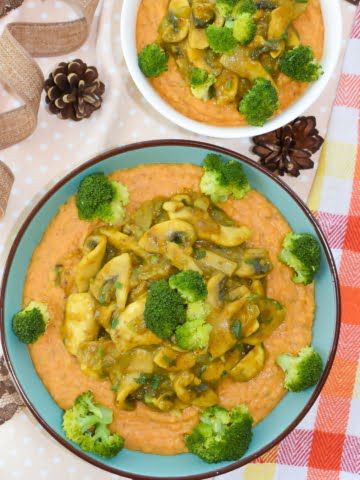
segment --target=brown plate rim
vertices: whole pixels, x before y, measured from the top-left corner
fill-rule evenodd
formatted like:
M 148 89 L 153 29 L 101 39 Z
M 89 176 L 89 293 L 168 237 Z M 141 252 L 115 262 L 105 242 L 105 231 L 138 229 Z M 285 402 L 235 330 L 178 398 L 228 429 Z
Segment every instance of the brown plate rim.
M 273 175 L 263 167 L 251 159 L 239 153 L 223 147 L 205 142 L 179 139 L 169 139 L 167 140 L 153 140 L 130 144 L 107 151 L 99 155 L 79 166 L 66 175 L 51 188 L 39 201 L 33 208 L 22 225 L 14 240 L 6 261 L 0 295 L 0 300 L 4 298 L 9 274 L 14 256 L 21 240 L 30 223 L 45 203 L 65 184 L 75 176 L 92 166 L 113 156 L 136 150 L 140 150 L 151 147 L 174 146 L 192 147 L 206 149 L 238 159 L 253 167 L 263 173 L 275 182 L 293 198 L 312 224 L 322 244 L 332 274 L 336 299 L 336 323 L 334 339 L 329 357 L 324 369 L 322 376 L 311 397 L 303 409 L 290 425 L 272 441 L 256 453 L 222 468 L 212 470 L 207 473 L 183 476 L 161 477 L 133 474 L 105 464 L 90 457 L 86 453 L 79 450 L 55 432 L 44 420 L 24 391 L 14 371 L 5 339 L 4 301 L 0 302 L 0 335 L 4 356 L 15 384 L 25 404 L 36 419 L 45 430 L 62 445 L 81 459 L 103 470 L 132 479 L 141 480 L 162 480 L 166 479 L 189 480 L 197 480 L 214 477 L 237 469 L 253 461 L 275 446 L 289 434 L 300 422 L 313 405 L 322 390 L 328 376 L 334 360 L 337 348 L 340 330 L 341 306 L 339 281 L 334 259 L 327 241 L 319 225 L 310 210 L 290 187 L 279 178 Z

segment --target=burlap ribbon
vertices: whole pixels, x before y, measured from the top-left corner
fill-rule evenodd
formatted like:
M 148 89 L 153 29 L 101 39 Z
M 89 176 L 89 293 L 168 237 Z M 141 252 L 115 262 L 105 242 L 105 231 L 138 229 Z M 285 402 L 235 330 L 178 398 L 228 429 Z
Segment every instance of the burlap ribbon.
M 44 80 L 42 72 L 32 57 L 49 56 L 55 56 L 68 53 L 80 47 L 87 38 L 96 8 L 100 0 L 71 0 L 71 4 L 79 8 L 83 15 L 80 19 L 69 22 L 47 23 L 14 23 L 7 25 L 0 39 L 0 79 L 10 87 L 17 96 L 21 98 L 23 105 L 13 110 L 0 114 L 0 149 L 8 147 L 19 142 L 29 136 L 36 129 L 37 117 Z M 12 176 L 4 175 L 5 169 L 4 164 L 0 164 L 0 214 L 5 211 L 6 204 L 13 181 Z

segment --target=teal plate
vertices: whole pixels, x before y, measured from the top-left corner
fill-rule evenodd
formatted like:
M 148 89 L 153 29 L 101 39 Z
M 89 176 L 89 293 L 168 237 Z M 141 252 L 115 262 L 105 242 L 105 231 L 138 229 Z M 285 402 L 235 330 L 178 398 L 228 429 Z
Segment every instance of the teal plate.
M 6 264 L 1 293 L 0 328 L 4 353 L 11 372 L 25 403 L 43 427 L 64 446 L 83 459 L 101 468 L 117 474 L 134 478 L 206 478 L 235 469 L 251 461 L 271 448 L 291 431 L 305 415 L 319 394 L 329 372 L 335 355 L 340 325 L 340 305 L 338 281 L 334 261 L 323 234 L 307 208 L 288 187 L 257 164 L 234 152 L 209 144 L 187 141 L 169 140 L 140 143 L 117 149 L 94 159 L 70 173 L 47 193 L 28 216 L 14 242 Z M 210 152 L 222 153 L 226 158 L 235 158 L 241 162 L 252 186 L 272 201 L 296 231 L 313 233 L 322 244 L 322 265 L 316 279 L 316 298 L 317 308 L 313 331 L 313 345 L 320 353 L 326 365 L 321 380 L 316 387 L 297 394 L 288 394 L 268 416 L 254 428 L 253 440 L 246 455 L 239 462 L 225 462 L 218 464 L 207 464 L 192 454 L 183 454 L 175 456 L 162 456 L 141 453 L 125 449 L 116 457 L 109 460 L 84 453 L 74 444 L 66 439 L 61 428 L 62 411 L 54 402 L 35 371 L 27 348 L 17 340 L 11 329 L 12 315 L 21 308 L 22 290 L 28 266 L 35 248 L 40 241 L 47 226 L 63 203 L 76 192 L 80 180 L 90 173 L 100 170 L 109 173 L 117 169 L 134 167 L 140 164 L 163 163 L 192 163 L 200 166 L 204 158 Z

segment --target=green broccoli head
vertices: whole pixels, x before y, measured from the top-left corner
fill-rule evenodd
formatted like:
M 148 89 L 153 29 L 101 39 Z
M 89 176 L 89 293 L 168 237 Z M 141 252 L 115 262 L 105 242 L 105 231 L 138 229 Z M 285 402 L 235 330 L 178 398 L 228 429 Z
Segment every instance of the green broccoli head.
M 279 102 L 277 90 L 271 82 L 262 78 L 257 78 L 254 83 L 251 89 L 246 92 L 239 105 L 239 111 L 243 114 L 250 125 L 259 126 L 263 126 L 267 120 L 271 117 L 278 108 Z
M 198 68 L 193 68 L 191 72 L 190 79 L 190 86 L 192 94 L 197 98 L 204 101 L 209 100 L 212 96 L 211 88 L 216 80 L 215 75 L 209 73 L 202 69 Z
M 321 66 L 315 59 L 313 51 L 309 46 L 300 45 L 284 52 L 280 59 L 279 65 L 280 71 L 292 79 L 301 82 L 312 82 L 317 80 L 322 75 L 323 71 Z
M 204 161 L 204 168 L 205 172 L 200 182 L 200 189 L 202 193 L 210 196 L 214 203 L 227 200 L 231 195 L 236 199 L 242 199 L 251 189 L 250 185 L 246 176 L 243 171 L 241 164 L 235 160 L 225 161 L 220 155 L 212 154 L 208 154 Z
M 166 53 L 164 49 L 156 43 L 153 43 L 148 45 L 141 50 L 138 55 L 138 63 L 141 70 L 144 75 L 149 78 L 158 76 L 167 71 L 168 67 L 168 58 Z
M 190 452 L 195 454 L 208 463 L 215 463 L 223 461 L 233 461 L 239 459 L 247 450 L 251 441 L 252 435 L 252 426 L 253 420 L 245 404 L 229 410 L 219 406 L 214 406 L 205 410 L 201 416 L 198 424 L 189 435 L 185 436 L 185 443 Z
M 321 376 L 323 368 L 323 363 L 320 355 L 311 347 L 306 347 L 301 350 L 297 356 L 293 356 L 288 354 L 281 354 L 276 359 L 277 364 L 280 366 L 285 373 L 284 387 L 288 390 L 294 392 L 298 392 L 306 389 L 316 384 L 319 380 Z
M 205 321 L 211 310 L 211 306 L 203 301 L 197 301 L 188 305 L 186 315 L 186 320 L 185 324 L 178 326 L 175 333 L 176 344 L 181 348 L 188 350 L 197 350 L 205 348 L 208 346 L 210 333 L 213 327 Z
M 231 54 L 234 50 L 237 44 L 237 43 L 233 35 L 232 29 L 227 27 L 218 27 L 214 25 L 207 26 L 206 32 L 210 48 L 216 53 Z
M 111 224 L 120 224 L 123 220 L 125 216 L 125 207 L 128 203 L 129 199 L 128 191 L 126 187 L 118 182 L 109 180 L 102 172 L 90 174 L 81 181 L 76 198 L 76 205 L 78 210 L 79 218 L 83 220 L 92 220 L 99 219 Z
M 241 0 L 239 1 L 238 1 L 233 9 L 232 14 L 232 16 L 236 18 L 239 15 L 244 13 L 248 13 L 252 15 L 257 12 L 257 8 L 253 0 Z
M 218 10 L 223 17 L 228 17 L 232 12 L 232 11 L 236 4 L 237 4 L 238 0 L 216 0 L 216 6 Z
M 45 331 L 49 322 L 49 314 L 47 306 L 45 304 L 35 301 L 31 301 L 26 308 L 18 312 L 13 316 L 12 323 L 12 327 L 13 331 L 20 341 L 26 344 L 34 343 Z
M 198 272 L 191 270 L 188 270 L 177 273 L 169 278 L 169 284 L 170 288 L 177 290 L 182 298 L 186 303 L 190 303 L 205 299 L 207 296 L 207 288 L 205 282 L 203 278 Z
M 185 322 L 186 316 L 184 303 L 179 293 L 171 288 L 166 280 L 159 280 L 151 283 L 148 293 L 145 306 L 144 317 L 146 326 L 158 336 L 163 339 L 169 339 L 174 333 L 177 326 Z
M 280 261 L 295 270 L 292 280 L 296 283 L 310 284 L 313 280 L 315 275 L 320 268 L 321 256 L 321 250 L 317 239 L 310 234 L 304 233 L 302 234 L 290 233 L 285 236 L 283 243 L 283 248 L 279 256 Z
M 246 45 L 252 41 L 255 35 L 256 31 L 256 24 L 252 17 L 251 13 L 240 13 L 235 20 L 233 28 L 233 35 L 236 40 L 242 45 Z
M 119 434 L 113 434 L 109 431 L 108 426 L 112 421 L 113 415 L 112 410 L 105 407 L 99 404 L 95 403 L 93 393 L 89 391 L 78 396 L 73 405 L 70 409 L 66 410 L 63 416 L 63 429 L 67 438 L 78 444 L 85 451 L 109 458 L 113 457 L 124 447 L 124 440 Z
M 187 321 L 201 321 L 201 322 L 205 321 L 211 312 L 212 308 L 210 304 L 202 300 L 188 304 L 190 305 L 187 306 L 186 317 Z

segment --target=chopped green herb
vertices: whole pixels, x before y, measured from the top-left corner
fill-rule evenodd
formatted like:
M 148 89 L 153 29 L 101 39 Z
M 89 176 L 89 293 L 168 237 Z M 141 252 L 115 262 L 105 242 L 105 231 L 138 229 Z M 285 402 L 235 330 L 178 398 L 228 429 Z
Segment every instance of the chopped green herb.
M 120 320 L 119 317 L 113 317 L 111 322 L 111 326 L 114 330 L 118 325 Z
M 148 381 L 148 375 L 144 374 L 145 373 L 140 373 L 139 377 L 136 380 L 137 383 L 141 385 L 145 385 Z
M 123 288 L 123 284 L 121 282 L 117 281 L 115 283 L 115 288 L 117 289 L 121 289 Z
M 56 264 L 54 268 L 55 280 L 54 278 L 55 286 L 60 286 L 61 284 L 61 277 L 63 270 L 63 265 L 59 264 Z
M 202 249 L 194 248 L 194 255 L 195 259 L 199 260 L 205 258 L 206 256 L 206 250 Z
M 240 338 L 241 338 L 242 325 L 240 321 L 241 320 L 236 320 L 232 323 L 231 330 L 231 331 L 235 338 L 239 339 Z

